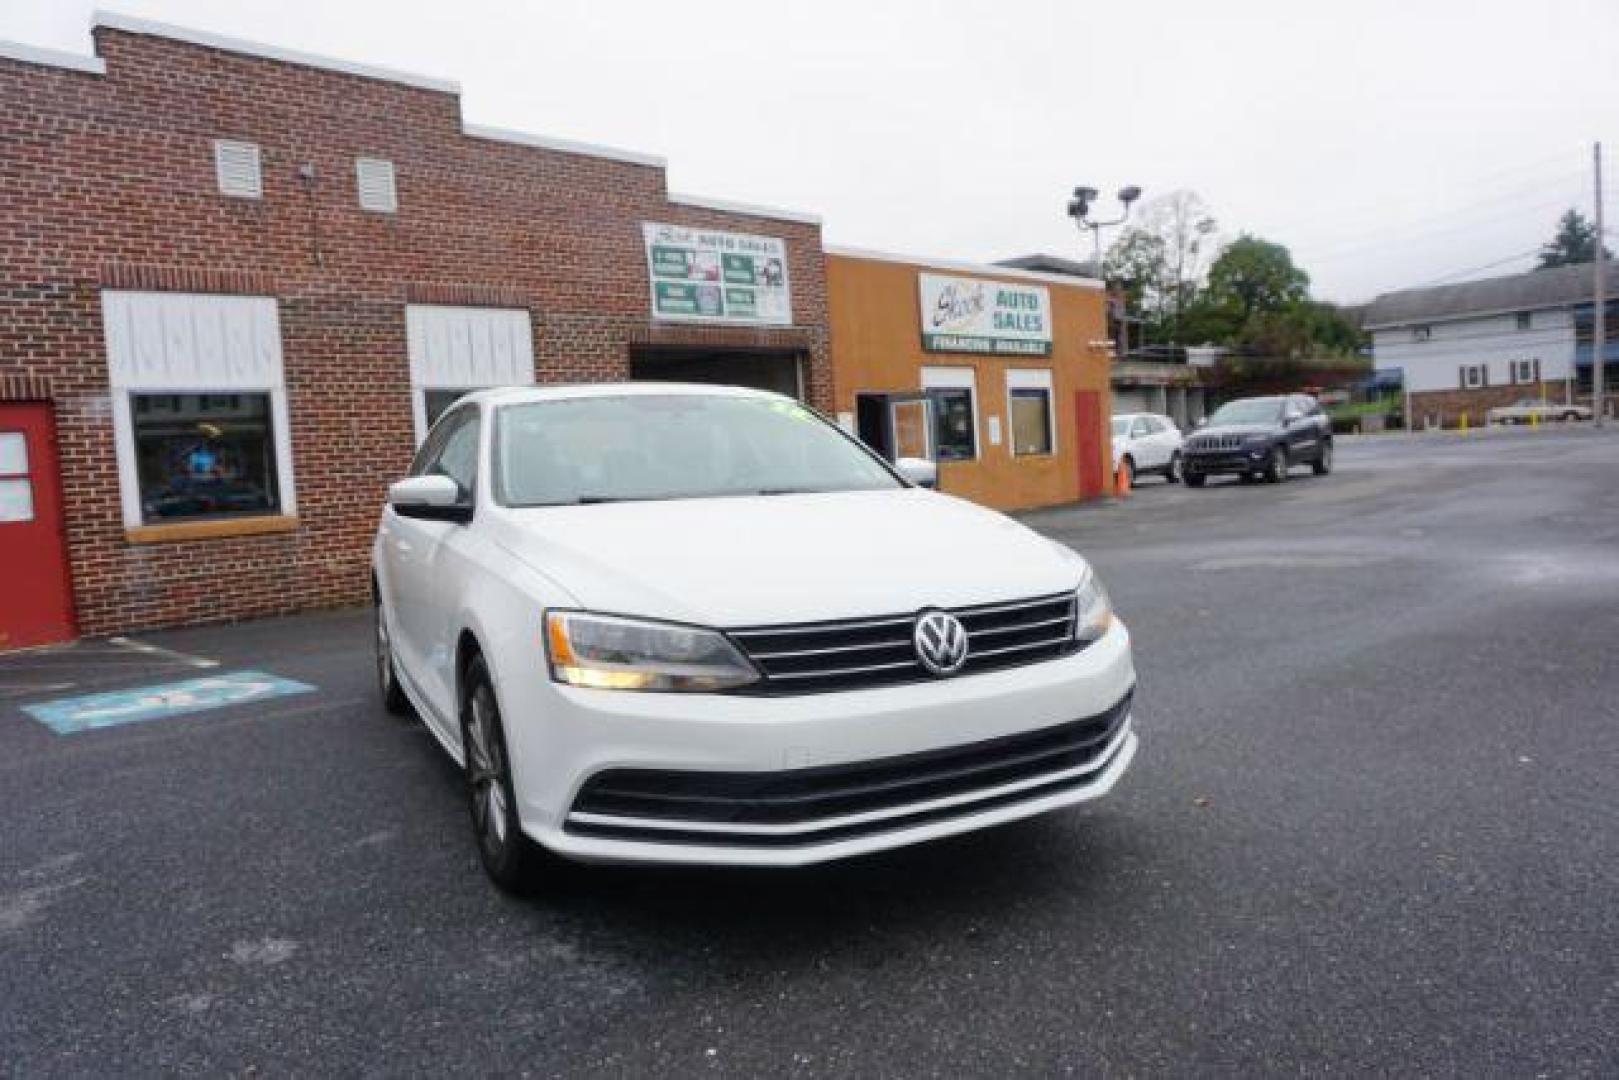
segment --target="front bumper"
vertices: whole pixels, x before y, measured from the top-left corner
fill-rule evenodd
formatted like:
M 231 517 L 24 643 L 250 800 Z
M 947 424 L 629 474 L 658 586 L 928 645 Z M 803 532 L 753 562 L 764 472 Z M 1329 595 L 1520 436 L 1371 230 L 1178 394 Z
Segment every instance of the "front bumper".
M 1262 446 L 1254 448 L 1201 452 L 1187 450 L 1183 452 L 1182 465 L 1183 471 L 1205 474 L 1236 474 L 1263 471 L 1270 447 Z
M 517 797 L 525 831 L 537 842 L 562 855 L 592 861 L 781 866 L 816 863 L 953 835 L 1099 797 L 1109 792 L 1128 767 L 1138 746 L 1128 703 L 1135 680 L 1127 630 L 1118 623 L 1099 641 L 1079 653 L 1054 660 L 976 675 L 875 689 L 777 698 L 589 691 L 543 683 L 518 694 L 536 693 L 535 709 L 503 692 Z M 981 747 L 1017 747 L 1075 727 L 1078 720 L 1094 724 L 1083 752 L 1038 746 L 1020 753 L 1028 761 L 1009 773 L 1002 763 L 970 762 L 948 783 L 902 777 L 905 796 L 853 802 L 819 793 L 789 800 L 807 809 L 759 817 L 709 806 L 702 813 L 683 810 L 680 777 L 746 780 L 749 791 L 786 791 L 809 775 L 857 776 L 868 790 L 895 783 L 894 764 L 943 758 L 963 762 Z M 658 812 L 656 802 L 612 805 L 590 795 L 593 778 L 651 775 L 668 778 L 671 805 Z M 959 778 L 981 768 L 982 783 Z M 523 723 L 518 717 L 545 716 L 545 723 Z

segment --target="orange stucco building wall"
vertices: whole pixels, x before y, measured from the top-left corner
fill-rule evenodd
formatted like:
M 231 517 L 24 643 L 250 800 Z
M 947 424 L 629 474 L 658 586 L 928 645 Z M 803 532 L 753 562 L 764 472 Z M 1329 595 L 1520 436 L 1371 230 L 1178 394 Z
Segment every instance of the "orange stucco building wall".
M 977 460 L 939 462 L 939 489 L 999 509 L 1020 509 L 1052 505 L 1111 493 L 1109 353 L 1106 338 L 1104 296 L 1100 287 L 995 267 L 963 267 L 829 252 L 826 266 L 835 410 L 853 415 L 859 393 L 914 392 L 923 388 L 923 368 L 971 368 L 976 410 Z M 1050 356 L 1007 356 L 931 351 L 923 347 L 918 275 L 925 273 L 1042 286 L 1049 290 L 1053 342 Z M 1006 372 L 1012 368 L 1051 371 L 1056 435 L 1054 453 L 1013 455 Z M 1081 439 L 1079 394 L 1088 396 L 1090 422 Z M 999 445 L 991 440 L 992 426 L 999 426 Z M 1090 481 L 1082 491 L 1082 473 Z

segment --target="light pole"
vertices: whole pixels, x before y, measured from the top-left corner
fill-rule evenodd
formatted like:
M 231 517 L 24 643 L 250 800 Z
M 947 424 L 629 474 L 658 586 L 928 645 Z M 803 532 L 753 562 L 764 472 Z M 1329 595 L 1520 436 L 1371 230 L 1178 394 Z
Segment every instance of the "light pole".
M 1121 216 L 1109 221 L 1093 221 L 1089 219 L 1091 205 L 1099 196 L 1097 189 L 1081 186 L 1074 188 L 1072 197 L 1068 204 L 1067 212 L 1081 230 L 1090 229 L 1093 240 L 1093 257 L 1096 275 L 1101 276 L 1101 232 L 1103 228 L 1116 226 L 1128 219 L 1132 204 L 1141 196 L 1141 188 L 1132 185 L 1121 188 L 1116 195 L 1123 208 Z
M 1091 206 L 1099 196 L 1097 189 L 1085 186 L 1075 187 L 1066 211 L 1081 231 L 1090 229 L 1093 241 L 1093 269 L 1098 278 L 1103 278 L 1102 261 L 1101 233 L 1103 229 L 1119 225 L 1128 219 L 1132 205 L 1141 195 L 1141 187 L 1131 185 L 1120 188 L 1116 195 L 1124 210 L 1117 218 L 1106 221 L 1094 221 L 1089 218 Z M 1121 301 L 1119 344 L 1118 358 L 1122 360 L 1128 355 L 1128 309 L 1126 293 Z

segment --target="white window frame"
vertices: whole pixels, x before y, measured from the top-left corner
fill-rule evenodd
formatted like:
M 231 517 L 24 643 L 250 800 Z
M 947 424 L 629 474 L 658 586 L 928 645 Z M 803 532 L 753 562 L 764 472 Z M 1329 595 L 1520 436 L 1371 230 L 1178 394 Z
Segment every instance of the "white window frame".
M 1512 361 L 1513 384 L 1522 385 L 1532 384 L 1536 381 L 1534 377 L 1534 359 L 1521 359 Z
M 1480 364 L 1464 365 L 1464 389 L 1481 389 L 1484 385 L 1484 366 Z
M 271 297 L 106 290 L 101 296 L 123 523 L 129 529 L 144 527 L 131 401 L 134 394 L 267 394 L 270 400 L 272 435 L 276 458 L 278 510 L 264 515 L 241 515 L 240 521 L 256 517 L 295 517 L 298 511 L 277 302 Z
M 1059 452 L 1056 407 L 1052 370 L 1048 369 L 1031 369 L 1009 368 L 1006 373 L 1006 409 L 1009 453 L 1015 458 L 1028 457 L 1055 457 Z M 1014 390 L 1042 390 L 1046 393 L 1049 451 L 1043 452 L 1019 453 L 1017 449 L 1015 431 L 1012 421 L 1012 402 Z
M 536 383 L 533 349 L 532 315 L 527 308 L 473 307 L 447 305 L 411 304 L 406 306 L 407 340 L 415 444 L 419 447 L 427 435 L 426 398 L 430 390 L 460 390 L 468 392 L 499 386 L 524 386 Z
M 921 389 L 925 391 L 933 389 L 950 390 L 966 390 L 970 393 L 973 421 L 973 456 L 969 459 L 953 459 L 940 462 L 946 464 L 980 460 L 983 453 L 983 427 L 980 414 L 980 398 L 976 386 L 976 370 L 969 366 L 923 366 L 920 373 Z M 936 432 L 931 440 L 936 455 L 938 450 Z

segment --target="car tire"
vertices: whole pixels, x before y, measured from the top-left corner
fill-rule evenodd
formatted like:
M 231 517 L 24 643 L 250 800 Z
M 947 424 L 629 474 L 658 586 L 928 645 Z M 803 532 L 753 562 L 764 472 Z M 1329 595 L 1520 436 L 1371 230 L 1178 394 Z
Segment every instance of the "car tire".
M 1578 413 L 1570 411 L 1562 414 L 1561 420 L 1565 423 L 1570 423 L 1578 421 L 1580 418 Z
M 1287 479 L 1288 467 L 1286 452 L 1282 447 L 1276 446 L 1271 449 L 1263 475 L 1267 483 L 1281 483 Z
M 1172 454 L 1164 473 L 1166 481 L 1171 484 L 1178 483 L 1182 476 L 1181 453 L 1177 451 Z
M 408 716 L 411 712 L 411 705 L 399 682 L 384 606 L 379 594 L 374 596 L 373 616 L 374 626 L 373 638 L 378 692 L 385 710 L 394 716 Z
M 522 895 L 533 890 L 544 853 L 521 831 L 508 748 L 492 680 L 483 657 L 475 654 L 467 663 L 461 696 L 463 754 L 470 813 L 480 860 L 490 879 L 505 892 Z
M 1197 472 L 1184 472 L 1183 479 L 1186 485 L 1191 488 L 1200 488 L 1204 487 L 1207 478 L 1204 474 Z
M 1316 458 L 1312 463 L 1312 470 L 1315 475 L 1320 476 L 1328 475 L 1332 471 L 1333 461 L 1333 445 L 1331 440 L 1324 440 Z

